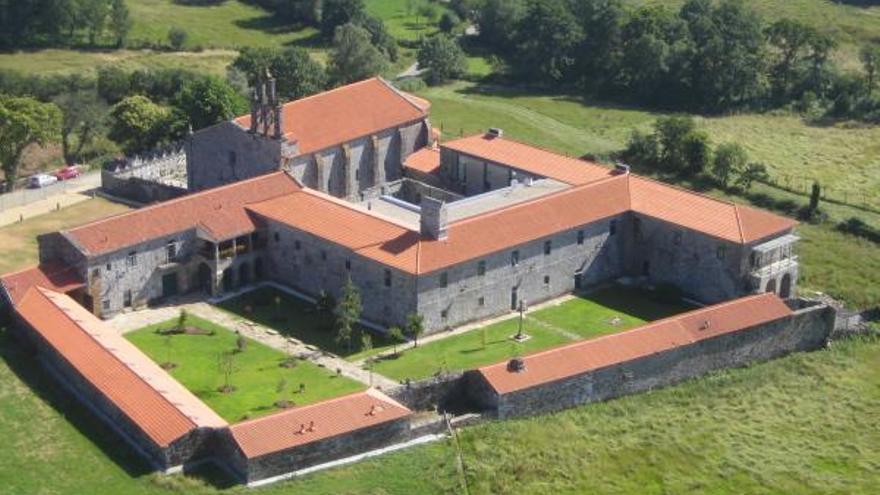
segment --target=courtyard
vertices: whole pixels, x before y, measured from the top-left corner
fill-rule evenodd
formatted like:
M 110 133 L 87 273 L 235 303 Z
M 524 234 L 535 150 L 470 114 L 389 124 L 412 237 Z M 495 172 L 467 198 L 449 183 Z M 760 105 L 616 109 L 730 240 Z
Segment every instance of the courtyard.
M 222 326 L 197 316 L 187 315 L 185 325 L 187 333 L 171 333 L 179 324 L 176 319 L 146 327 L 126 334 L 127 338 L 227 421 L 234 422 L 277 411 L 284 407 L 300 406 L 366 389 L 365 385 L 317 365 L 312 362 L 287 355 L 283 352 L 242 336 L 243 344 L 239 342 L 239 335 Z M 230 385 L 229 390 L 222 390 L 226 385 Z

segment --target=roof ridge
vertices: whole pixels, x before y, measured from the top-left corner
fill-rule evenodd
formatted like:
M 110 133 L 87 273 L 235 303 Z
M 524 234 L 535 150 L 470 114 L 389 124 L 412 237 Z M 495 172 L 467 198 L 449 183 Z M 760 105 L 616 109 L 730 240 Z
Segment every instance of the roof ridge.
M 746 243 L 744 231 L 742 221 L 739 210 L 739 205 L 734 203 L 734 211 L 740 238 L 741 243 L 745 244 Z
M 638 174 L 631 174 L 636 178 L 681 191 L 691 195 L 698 196 L 708 199 L 715 202 L 735 207 L 737 203 L 733 201 L 719 198 L 674 184 L 669 183 L 656 179 Z
M 375 76 L 375 80 L 376 79 L 381 82 L 392 91 L 402 98 L 408 103 L 422 113 L 426 113 L 426 110 L 422 108 L 409 98 L 406 93 L 401 90 L 380 76 Z
M 374 218 L 392 225 L 394 225 L 412 232 L 419 232 L 410 226 L 406 225 L 402 222 L 380 213 L 372 210 L 366 210 L 358 207 L 357 205 L 335 197 L 323 192 L 311 188 L 305 187 L 298 192 L 305 193 L 322 200 L 335 204 L 366 216 Z M 271 198 L 271 200 L 278 198 Z
M 248 184 L 263 180 L 267 180 L 271 177 L 279 175 L 289 175 L 285 172 L 279 170 L 238 181 L 233 182 L 216 187 L 183 195 L 183 196 L 160 202 L 95 220 L 69 229 L 60 230 L 59 232 L 74 232 L 92 226 L 101 224 L 114 219 L 147 211 L 151 211 L 163 207 L 176 204 L 196 198 L 202 198 L 206 197 L 210 194 L 230 189 L 244 184 Z
M 113 352 L 102 344 L 94 335 L 84 329 L 81 324 L 56 303 L 47 293 L 65 297 L 70 297 L 51 290 L 36 286 L 41 296 L 55 307 L 61 314 L 104 351 L 150 389 L 154 391 L 162 400 L 168 404 L 191 424 L 193 428 L 198 427 L 197 423 L 180 409 L 160 391 L 154 387 L 138 373 L 137 373 Z M 138 352 L 143 352 L 135 347 Z M 151 359 L 147 358 L 150 362 L 154 362 Z M 32 292 L 29 289 L 28 293 Z M 76 302 L 71 299 L 76 305 Z
M 587 160 L 579 157 L 571 156 L 545 146 L 534 144 L 504 135 L 493 137 L 493 140 L 498 139 L 533 148 L 559 157 L 580 162 L 589 165 L 602 168 L 611 171 L 610 167 L 605 166 L 594 160 Z M 450 141 L 441 142 L 441 147 L 450 143 L 460 140 L 468 139 L 476 137 L 486 136 L 489 134 L 484 131 L 457 138 Z
M 548 194 L 510 205 L 504 206 L 474 215 L 462 218 L 448 224 L 450 227 L 464 224 L 478 219 L 482 219 L 503 213 L 526 207 L 534 204 L 540 202 L 565 195 L 573 194 L 592 187 L 602 185 L 613 180 L 621 178 L 619 175 L 611 175 L 585 184 L 573 185 L 567 188 L 552 192 Z
M 231 429 L 238 427 L 248 426 L 284 415 L 291 415 L 297 412 L 310 409 L 345 400 L 349 400 L 357 396 L 368 395 L 376 399 L 376 397 L 367 393 L 368 389 L 313 403 L 280 411 L 262 416 L 245 420 L 235 423 L 229 425 L 228 428 Z

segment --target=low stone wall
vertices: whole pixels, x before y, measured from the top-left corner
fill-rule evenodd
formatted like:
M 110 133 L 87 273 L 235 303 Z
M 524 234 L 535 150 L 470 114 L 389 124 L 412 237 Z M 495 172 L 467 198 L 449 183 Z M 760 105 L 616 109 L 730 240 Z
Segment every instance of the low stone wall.
M 416 411 L 432 410 L 436 408 L 443 410 L 445 405 L 455 402 L 464 397 L 464 389 L 462 385 L 462 372 L 455 372 L 441 375 L 420 381 L 408 382 L 385 393 L 410 409 Z
M 497 394 L 478 373 L 469 373 L 466 380 L 468 396 L 482 407 L 492 411 L 499 419 L 550 412 L 592 402 L 601 401 L 670 385 L 720 369 L 741 366 L 774 358 L 793 352 L 819 349 L 825 345 L 834 326 L 835 312 L 832 308 L 822 305 L 799 310 L 789 317 L 633 360 L 591 371 L 553 382 L 505 394 Z
M 187 194 L 186 181 L 186 156 L 182 146 L 172 146 L 145 154 L 126 158 L 104 167 L 101 172 L 103 191 L 110 195 L 142 203 L 148 203 L 167 200 Z

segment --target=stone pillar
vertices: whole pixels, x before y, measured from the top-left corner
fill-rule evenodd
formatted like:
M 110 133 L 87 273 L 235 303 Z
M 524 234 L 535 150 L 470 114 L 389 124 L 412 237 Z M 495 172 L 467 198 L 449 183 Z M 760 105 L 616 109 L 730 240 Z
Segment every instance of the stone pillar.
M 325 179 L 325 175 L 326 171 L 323 157 L 319 154 L 316 153 L 314 156 L 314 160 L 316 169 L 316 189 L 323 192 L 327 192 L 327 184 Z
M 343 161 L 343 168 L 344 180 L 342 196 L 348 199 L 353 199 L 359 189 L 356 178 L 356 170 L 357 164 L 352 163 L 352 157 L 351 148 L 348 143 L 343 143 L 341 146 Z
M 378 136 L 372 134 L 371 140 L 373 183 L 374 186 L 379 186 L 384 184 L 386 180 L 385 175 L 384 165 L 380 157 L 380 145 Z
M 420 229 L 422 234 L 432 239 L 439 240 L 444 240 L 448 237 L 447 233 L 448 213 L 446 204 L 439 200 L 427 196 L 423 196 L 421 204 Z

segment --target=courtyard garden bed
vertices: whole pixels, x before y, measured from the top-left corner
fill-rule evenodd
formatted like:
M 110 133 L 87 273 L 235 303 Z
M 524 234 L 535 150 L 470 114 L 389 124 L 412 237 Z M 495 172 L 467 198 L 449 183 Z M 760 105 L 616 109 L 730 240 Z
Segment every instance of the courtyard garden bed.
M 653 293 L 638 289 L 615 286 L 584 295 L 579 295 L 566 301 L 527 314 L 523 323 L 523 330 L 530 338 L 519 344 L 510 338 L 518 332 L 519 318 L 514 318 L 405 350 L 396 355 L 379 357 L 374 364 L 375 372 L 397 380 L 426 378 L 439 372 L 465 370 L 575 341 L 627 330 L 646 322 L 674 315 L 694 308 L 684 303 L 667 301 Z
M 307 361 L 297 360 L 294 367 L 281 366 L 288 362 L 288 355 L 249 339 L 239 342 L 240 336 L 226 328 L 195 316 L 187 315 L 185 328 L 201 330 L 182 333 L 167 333 L 168 329 L 175 328 L 179 322 L 175 320 L 149 326 L 125 335 L 129 340 L 158 363 L 165 364 L 171 375 L 225 419 L 232 422 L 277 411 L 279 407 L 300 406 L 362 390 L 365 386 Z M 220 391 L 227 385 L 226 372 L 231 391 Z

